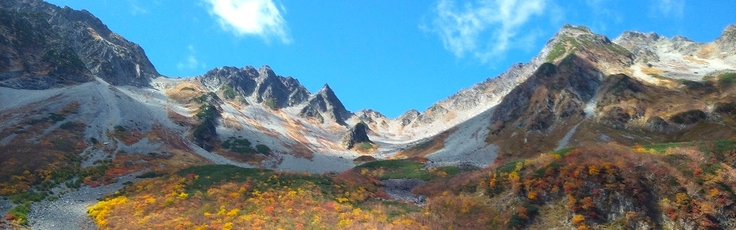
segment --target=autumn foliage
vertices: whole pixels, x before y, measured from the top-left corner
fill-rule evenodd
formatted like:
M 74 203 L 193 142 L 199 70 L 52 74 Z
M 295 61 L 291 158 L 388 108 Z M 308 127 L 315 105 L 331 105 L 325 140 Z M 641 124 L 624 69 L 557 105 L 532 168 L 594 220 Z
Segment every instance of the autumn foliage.
M 446 193 L 430 201 L 423 207 L 402 203 L 377 199 L 378 188 L 370 183 L 363 185 L 349 181 L 357 174 L 334 176 L 275 172 L 267 170 L 243 169 L 231 166 L 203 166 L 182 170 L 177 174 L 162 178 L 145 180 L 134 184 L 89 209 L 89 214 L 102 229 L 112 229 L 170 228 L 177 229 L 318 229 L 346 228 L 351 229 L 433 229 L 454 226 L 461 228 L 487 226 L 494 221 L 493 211 L 475 196 Z

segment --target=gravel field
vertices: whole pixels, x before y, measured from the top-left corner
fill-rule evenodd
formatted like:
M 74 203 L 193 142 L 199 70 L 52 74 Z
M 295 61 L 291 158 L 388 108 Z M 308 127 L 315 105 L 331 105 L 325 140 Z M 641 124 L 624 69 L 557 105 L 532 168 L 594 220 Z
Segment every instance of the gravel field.
M 107 194 L 112 193 L 123 188 L 125 182 L 140 180 L 131 175 L 127 175 L 122 177 L 118 178 L 118 182 L 105 186 L 101 186 L 94 188 L 88 186 L 84 186 L 77 190 L 65 194 L 53 201 L 46 201 L 36 202 L 32 204 L 29 216 L 29 221 L 32 229 L 37 230 L 76 229 L 98 229 L 92 221 L 87 215 L 87 209 L 98 201 L 98 199 Z

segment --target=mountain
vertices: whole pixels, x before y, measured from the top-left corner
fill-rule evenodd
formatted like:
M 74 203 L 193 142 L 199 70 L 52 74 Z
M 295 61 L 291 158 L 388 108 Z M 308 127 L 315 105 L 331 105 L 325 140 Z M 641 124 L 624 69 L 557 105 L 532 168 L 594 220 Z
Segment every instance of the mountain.
M 170 78 L 159 75 L 140 47 L 111 31 L 89 12 L 57 7 L 37 0 L 5 1 L 0 1 L 0 49 L 4 53 L 0 64 L 0 195 L 18 202 L 0 201 L 0 212 L 11 212 L 1 223 L 30 224 L 36 228 L 81 228 L 78 224 L 51 220 L 61 212 L 89 222 L 86 211 L 72 213 L 64 207 L 97 203 L 90 211 L 98 227 L 125 228 L 119 222 L 166 228 L 181 218 L 217 216 L 242 224 L 251 224 L 240 210 L 252 209 L 257 218 L 266 218 L 276 212 L 293 223 L 359 228 L 358 223 L 372 223 L 378 228 L 444 228 L 451 226 L 458 228 L 524 228 L 610 226 L 622 228 L 733 228 L 734 183 L 730 179 L 736 157 L 736 26 L 729 25 L 715 41 L 701 44 L 682 37 L 667 38 L 654 33 L 626 32 L 612 40 L 583 26 L 564 25 L 530 62 L 514 64 L 507 71 L 439 101 L 424 111 L 410 110 L 393 119 L 374 110 L 348 111 L 328 83 L 316 93 L 309 92 L 297 79 L 276 74 L 269 66 L 221 67 L 191 78 Z M 325 219 L 305 216 L 267 199 L 277 197 L 303 208 L 314 207 Z M 96 191 L 120 190 L 127 183 L 135 185 L 98 204 Z M 140 216 L 135 212 L 159 217 L 160 223 L 126 220 Z M 218 226 L 227 224 L 196 218 L 190 219 Z M 356 207 L 372 207 L 371 215 L 366 214 Z M 384 200 L 408 201 L 398 205 Z
M 2 0 L 0 4 L 3 14 L 3 27 L 7 27 L 8 34 L 3 34 L 2 49 L 9 52 L 2 52 L 12 54 L 17 58 L 8 58 L 3 60 L 4 75 L 2 85 L 15 88 L 26 88 L 43 89 L 83 82 L 91 80 L 89 75 L 83 78 L 80 73 L 88 72 L 114 85 L 147 86 L 151 79 L 160 76 L 146 56 L 142 48 L 113 32 L 97 18 L 87 11 L 78 11 L 67 7 L 61 8 L 39 0 Z M 47 65 L 54 65 L 54 70 L 48 69 Z

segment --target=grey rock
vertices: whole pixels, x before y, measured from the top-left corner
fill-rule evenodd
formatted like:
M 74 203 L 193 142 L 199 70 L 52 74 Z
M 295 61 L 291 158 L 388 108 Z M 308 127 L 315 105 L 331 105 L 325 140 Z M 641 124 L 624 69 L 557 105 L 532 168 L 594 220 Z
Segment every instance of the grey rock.
M 400 123 L 402 127 L 404 127 L 410 124 L 416 120 L 420 115 L 420 112 L 414 109 L 413 109 L 406 112 L 397 118 L 402 123 Z
M 351 149 L 357 144 L 365 142 L 372 142 L 367 135 L 369 130 L 368 126 L 364 123 L 357 123 L 354 127 L 350 128 L 347 133 L 343 138 L 343 146 L 347 149 Z
M 332 89 L 326 83 L 322 89 L 313 95 L 310 96 L 305 107 L 299 112 L 299 116 L 306 117 L 317 117 L 326 115 L 331 118 L 337 123 L 344 126 L 346 125 L 345 121 L 350 118 L 353 114 L 345 109 L 345 107 L 337 97 Z
M 69 45 L 54 32 L 51 25 L 40 15 L 35 12 L 15 11 L 4 8 L 0 9 L 0 31 L 4 31 L 0 36 L 0 82 L 0 86 L 22 89 L 45 89 L 83 83 L 93 80 L 92 75 Z
M 295 79 L 291 77 L 283 77 L 275 74 L 269 66 L 264 66 L 257 70 L 251 66 L 247 66 L 240 69 L 233 67 L 224 67 L 211 70 L 199 77 L 200 82 L 212 90 L 216 90 L 224 86 L 229 86 L 240 96 L 253 103 L 263 103 L 273 109 L 277 109 L 297 105 L 304 102 L 309 96 L 309 92 Z
M 676 130 L 676 128 L 668 123 L 662 118 L 658 116 L 653 116 L 649 118 L 648 118 L 645 124 L 644 128 L 649 131 L 652 132 L 670 133 Z
M 714 42 L 719 51 L 723 54 L 732 54 L 736 53 L 736 24 L 731 24 L 726 27 L 722 33 Z
M 50 55 L 52 60 L 57 59 L 56 64 L 51 66 L 55 70 L 73 67 L 74 73 L 88 76 L 68 79 L 70 74 L 64 75 L 52 74 L 48 77 L 35 77 L 36 80 L 30 81 L 18 80 L 18 77 L 28 77 L 24 75 L 11 73 L 14 71 L 3 71 L 3 78 L 15 77 L 6 85 L 18 88 L 40 88 L 33 84 L 41 84 L 41 88 L 61 86 L 67 84 L 78 84 L 81 80 L 90 81 L 89 73 L 102 79 L 111 84 L 116 85 L 149 86 L 151 79 L 160 76 L 146 56 L 142 48 L 135 44 L 114 33 L 97 18 L 85 10 L 78 11 L 67 7 L 62 8 L 37 0 L 1 0 L 0 8 L 17 13 L 16 15 L 29 15 L 34 28 L 42 29 L 33 33 L 45 35 L 33 42 L 39 47 L 62 47 L 55 51 L 51 48 L 37 52 L 42 55 Z M 53 46 L 60 43 L 62 46 Z M 67 78 L 59 78 L 63 75 Z

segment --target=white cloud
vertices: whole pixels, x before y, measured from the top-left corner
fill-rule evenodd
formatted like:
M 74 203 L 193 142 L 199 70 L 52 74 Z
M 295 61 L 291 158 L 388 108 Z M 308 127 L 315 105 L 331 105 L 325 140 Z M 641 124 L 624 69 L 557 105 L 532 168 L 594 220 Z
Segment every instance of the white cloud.
M 193 70 L 198 68 L 199 67 L 205 68 L 207 66 L 203 63 L 199 63 L 201 62 L 197 60 L 196 55 L 196 51 L 192 45 L 187 46 L 189 53 L 185 59 L 185 60 L 180 62 L 177 64 L 177 68 L 181 71 L 186 70 Z
M 259 36 L 268 42 L 271 37 L 276 37 L 286 44 L 290 43 L 291 39 L 289 35 L 286 21 L 282 16 L 281 11 L 286 11 L 282 4 L 278 9 L 272 0 L 206 0 L 211 14 L 216 16 L 221 27 L 225 30 L 229 30 L 240 36 L 245 36 L 252 35 Z
M 424 26 L 422 27 L 438 34 L 442 41 L 444 46 L 456 56 L 461 58 L 468 54 L 473 55 L 484 63 L 488 63 L 491 58 L 504 54 L 509 48 L 523 46 L 522 41 L 528 41 L 531 37 L 525 37 L 520 39 L 517 35 L 522 27 L 534 16 L 543 15 L 545 10 L 546 0 L 482 0 L 475 3 L 467 2 L 458 8 L 453 0 L 440 0 L 435 9 L 436 15 L 430 27 Z
M 652 6 L 652 10 L 660 15 L 673 17 L 680 18 L 683 16 L 684 8 L 685 3 L 684 0 L 656 0 Z

